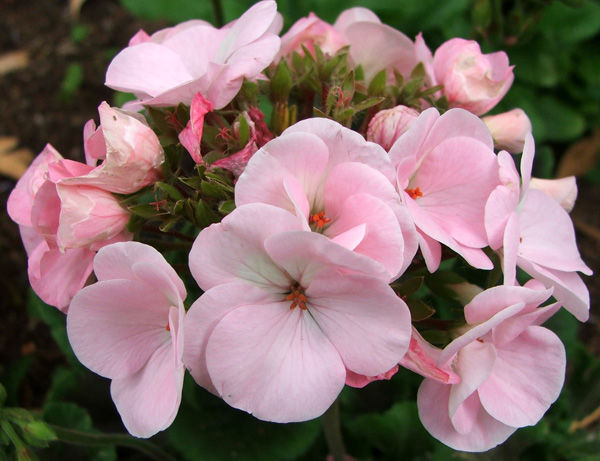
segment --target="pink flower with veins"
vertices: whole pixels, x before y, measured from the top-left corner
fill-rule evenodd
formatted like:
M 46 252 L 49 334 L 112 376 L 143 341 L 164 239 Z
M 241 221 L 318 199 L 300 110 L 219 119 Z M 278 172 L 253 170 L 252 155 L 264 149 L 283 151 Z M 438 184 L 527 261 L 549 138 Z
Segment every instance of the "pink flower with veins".
M 389 275 L 381 266 L 370 259 L 341 247 L 318 233 L 304 232 L 296 217 L 287 211 L 270 205 L 257 203 L 239 206 L 220 223 L 202 230 L 190 253 L 190 267 L 192 274 L 205 293 L 192 305 L 185 318 L 185 344 L 184 363 L 199 384 L 222 397 L 231 406 L 250 412 L 259 419 L 278 422 L 304 421 L 318 417 L 332 404 L 344 386 L 348 372 L 366 376 L 382 375 L 395 366 L 407 350 L 410 339 L 410 314 L 406 305 L 387 284 Z
M 89 167 L 87 171 L 79 163 L 70 161 L 70 169 L 78 168 L 71 178 L 64 178 L 64 184 L 93 186 L 113 193 L 126 194 L 136 192 L 148 185 L 158 181 L 163 176 L 160 167 L 164 160 L 164 151 L 157 136 L 140 114 L 127 112 L 110 106 L 105 101 L 98 107 L 101 125 L 97 130 L 92 119 L 84 126 L 84 143 L 86 162 Z M 100 165 L 96 166 L 100 159 Z
M 461 382 L 445 384 L 436 379 L 426 379 L 420 386 L 417 399 L 421 421 L 430 433 L 445 444 L 457 450 L 475 452 L 486 451 L 503 442 L 518 428 L 536 424 L 559 395 L 564 381 L 566 360 L 564 347 L 558 337 L 548 329 L 539 326 L 560 307 L 558 303 L 538 308 L 551 294 L 551 290 L 543 290 L 535 283 L 527 287 L 502 286 L 489 289 L 478 295 L 465 308 L 466 325 L 460 335 L 438 354 L 437 366 L 443 368 L 451 365 Z
M 482 250 L 488 243 L 484 222 L 484 211 L 486 202 L 490 194 L 499 183 L 498 168 L 491 135 L 484 123 L 476 116 L 462 109 L 452 109 L 440 116 L 436 109 L 431 108 L 424 111 L 405 133 L 399 138 L 389 151 L 389 156 L 396 169 L 396 185 L 416 224 L 420 239 L 419 244 L 429 270 L 434 273 L 441 261 L 441 244 L 446 245 L 460 255 L 472 266 L 483 269 L 492 269 L 492 263 Z
M 147 438 L 170 426 L 176 415 L 180 404 L 185 369 L 182 360 L 184 338 L 182 326 L 185 312 L 183 304 L 186 294 L 185 286 L 177 274 L 158 251 L 151 247 L 137 242 L 126 242 L 107 246 L 101 249 L 94 260 L 94 269 L 98 282 L 83 289 L 73 298 L 67 317 L 67 333 L 75 354 L 84 365 L 99 375 L 112 379 L 111 395 L 127 429 L 134 436 Z
M 277 35 L 282 25 L 282 17 L 276 13 L 276 1 L 269 0 L 256 3 L 237 20 L 219 29 L 200 21 L 189 22 L 151 35 L 138 33 L 130 46 L 119 53 L 110 64 L 106 76 L 106 85 L 117 90 L 134 93 L 140 100 L 127 103 L 124 107 L 139 111 L 143 105 L 156 106 L 177 106 L 180 102 L 189 105 L 199 90 L 216 109 L 221 109 L 233 99 L 241 88 L 244 79 L 254 79 L 272 62 L 280 47 L 280 39 Z
M 580 321 L 586 321 L 589 316 L 589 292 L 577 272 L 591 275 L 592 271 L 582 260 L 577 248 L 573 224 L 567 212 L 553 197 L 531 187 L 531 173 L 534 155 L 535 145 L 532 135 L 527 135 L 521 162 L 521 178 L 517 171 L 512 158 L 507 152 L 502 151 L 497 155 L 502 183 L 498 185 L 489 198 L 485 211 L 485 224 L 491 248 L 500 252 L 503 258 L 504 283 L 508 285 L 516 284 L 516 267 L 519 267 L 549 288 L 554 287 L 553 296 Z
M 287 129 L 282 135 L 266 144 L 253 155 L 236 185 L 235 194 L 236 206 L 258 202 L 274 205 L 294 213 L 300 221 L 303 229 L 323 234 L 339 245 L 369 257 L 385 266 L 391 278 L 397 278 L 412 261 L 417 249 L 416 234 L 412 220 L 391 183 L 394 173 L 386 152 L 378 145 L 365 141 L 361 135 L 331 120 L 316 118 L 302 121 Z

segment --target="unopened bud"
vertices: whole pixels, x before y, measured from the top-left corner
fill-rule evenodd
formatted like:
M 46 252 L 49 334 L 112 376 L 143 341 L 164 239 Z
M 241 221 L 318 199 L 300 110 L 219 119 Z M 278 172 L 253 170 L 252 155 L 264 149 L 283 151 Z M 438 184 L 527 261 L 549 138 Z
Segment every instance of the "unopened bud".
M 526 134 L 532 130 L 531 122 L 525 112 L 519 108 L 500 114 L 481 118 L 485 123 L 490 131 L 494 140 L 495 148 L 502 150 L 506 150 L 511 153 L 515 154 L 523 151 Z
M 369 124 L 367 135 L 367 140 L 374 142 L 380 145 L 388 152 L 392 146 L 399 137 L 407 131 L 419 115 L 418 111 L 409 107 L 400 105 L 388 110 L 382 110 L 375 115 Z

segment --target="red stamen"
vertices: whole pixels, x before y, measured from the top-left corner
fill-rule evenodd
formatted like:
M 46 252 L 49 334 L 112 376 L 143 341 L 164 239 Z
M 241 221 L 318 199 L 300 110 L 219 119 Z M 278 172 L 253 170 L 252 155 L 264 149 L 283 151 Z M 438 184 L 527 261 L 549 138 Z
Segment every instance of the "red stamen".
M 169 331 L 170 331 L 170 328 L 168 323 L 166 326 L 166 330 Z
M 330 222 L 331 222 L 331 220 L 325 216 L 325 212 L 324 211 L 320 212 L 320 213 L 312 215 L 309 216 L 309 224 L 311 224 L 316 223 L 316 224 L 319 229 L 323 228 L 324 225 Z
M 416 198 L 424 196 L 423 195 L 423 194 L 419 187 L 414 188 L 416 189 L 406 189 L 405 191 L 412 199 L 416 200 Z
M 292 301 L 290 306 L 290 310 L 292 310 L 296 307 L 300 307 L 301 310 L 305 310 L 307 309 L 306 305 L 307 299 L 303 292 L 303 288 L 297 285 L 292 288 L 292 292 L 285 297 L 286 301 Z
M 160 202 L 156 194 L 155 195 L 155 202 L 151 202 L 148 204 L 153 205 L 157 206 L 156 207 L 156 211 L 160 211 L 160 206 L 166 203 L 166 199 L 160 200 Z

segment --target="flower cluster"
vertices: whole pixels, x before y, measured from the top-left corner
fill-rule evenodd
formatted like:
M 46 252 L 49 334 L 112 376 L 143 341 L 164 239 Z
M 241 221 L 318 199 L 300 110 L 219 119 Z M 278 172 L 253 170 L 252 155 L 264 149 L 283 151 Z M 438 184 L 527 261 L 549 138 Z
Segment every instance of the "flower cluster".
M 279 37 L 282 21 L 273 0 L 259 2 L 237 20 L 219 29 L 201 21 L 190 21 L 150 35 L 141 30 L 113 60 L 106 75 L 107 86 L 136 95 L 125 109 L 146 111 L 147 117 L 101 103 L 99 129 L 92 120 L 84 127 L 85 164 L 64 159 L 48 145 L 18 183 L 9 200 L 9 215 L 19 224 L 28 255 L 31 286 L 44 301 L 66 312 L 69 339 L 79 360 L 93 371 L 112 380 L 111 393 L 126 427 L 133 436 L 149 437 L 171 425 L 181 403 L 185 369 L 200 386 L 259 419 L 277 422 L 305 421 L 323 415 L 346 385 L 360 388 L 375 380 L 391 379 L 401 365 L 425 377 L 417 396 L 420 419 L 433 436 L 459 451 L 485 451 L 501 443 L 518 428 L 535 424 L 558 397 L 565 375 L 565 350 L 557 336 L 540 325 L 563 306 L 582 322 L 589 317 L 589 295 L 578 273 L 591 274 L 579 255 L 569 214 L 576 196 L 575 180 L 543 181 L 531 177 L 535 146 L 529 121 L 522 109 L 484 117 L 509 90 L 514 77 L 505 52 L 482 54 L 477 42 L 452 38 L 432 53 L 421 34 L 414 41 L 383 23 L 367 8 L 346 9 L 331 26 L 311 13 Z M 486 286 L 432 283 L 443 261 L 482 270 L 500 269 L 505 277 Z M 423 292 L 434 294 L 464 309 L 454 320 L 436 320 Z M 161 252 L 174 249 L 187 252 L 189 266 L 175 270 Z M 510 154 L 523 152 L 519 173 Z M 517 277 L 517 267 L 530 279 Z M 192 293 L 191 307 L 183 302 Z

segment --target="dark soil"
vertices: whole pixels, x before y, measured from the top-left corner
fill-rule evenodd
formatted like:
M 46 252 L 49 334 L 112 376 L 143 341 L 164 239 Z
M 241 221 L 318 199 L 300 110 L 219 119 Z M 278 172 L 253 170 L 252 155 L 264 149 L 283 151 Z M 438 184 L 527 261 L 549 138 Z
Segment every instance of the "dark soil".
M 91 118 L 98 118 L 97 107 L 104 99 L 112 103 L 113 91 L 103 86 L 105 72 L 112 56 L 127 44 L 130 37 L 142 27 L 150 33 L 166 24 L 143 24 L 121 8 L 116 0 L 89 0 L 83 4 L 79 21 L 75 22 L 70 17 L 66 1 L 44 0 L 0 0 L 0 55 L 11 51 L 26 50 L 31 58 L 27 68 L 0 76 L 0 136 L 16 136 L 21 146 L 28 148 L 36 154 L 49 142 L 67 158 L 83 159 L 82 132 L 85 122 Z M 6 212 L 6 200 L 16 181 L 0 176 L 0 304 L 0 377 L 13 363 L 30 355 L 33 361 L 19 391 L 19 405 L 31 408 L 39 407 L 43 402 L 52 370 L 65 361 L 42 320 L 28 318 L 26 307 L 28 285 L 26 271 L 26 256 L 22 246 L 17 226 L 10 220 Z M 584 259 L 596 274 L 600 273 L 600 218 L 597 209 L 600 199 L 600 186 L 580 182 L 580 194 L 573 216 L 585 228 L 585 232 L 578 232 L 579 247 Z M 597 275 L 586 278 L 592 299 L 592 318 L 582 328 L 582 336 L 591 352 L 600 355 L 600 329 L 596 307 L 600 304 L 600 286 Z M 67 70 L 75 64 L 83 70 L 81 84 L 72 92 L 61 90 Z M 87 29 L 87 36 L 74 42 L 73 29 L 75 25 Z

